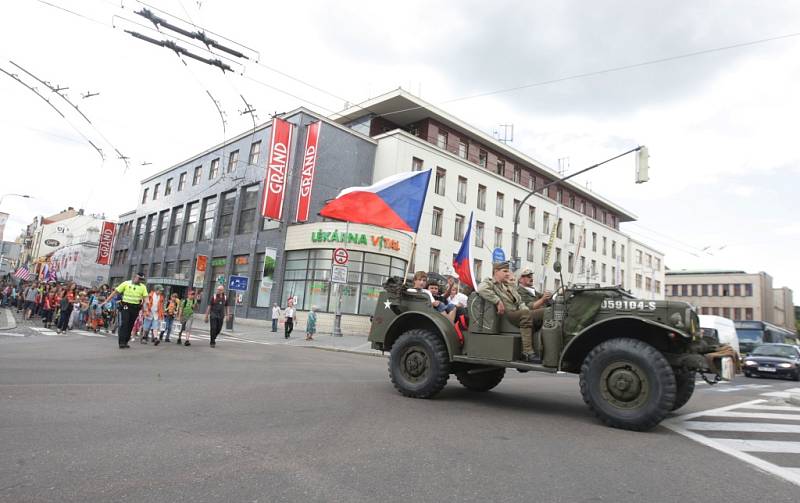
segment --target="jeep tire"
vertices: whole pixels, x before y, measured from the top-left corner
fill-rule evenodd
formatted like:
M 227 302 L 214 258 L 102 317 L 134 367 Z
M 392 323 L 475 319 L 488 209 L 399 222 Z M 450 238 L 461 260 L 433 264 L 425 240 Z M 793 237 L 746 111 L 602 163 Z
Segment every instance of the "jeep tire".
M 504 367 L 487 370 L 482 369 L 474 374 L 467 371 L 457 372 L 455 375 L 459 382 L 466 388 L 473 391 L 484 392 L 491 390 L 501 382 L 505 374 L 506 369 Z
M 676 398 L 676 380 L 672 369 L 661 353 L 654 347 L 642 341 L 629 338 L 614 338 L 600 344 L 591 350 L 582 363 L 580 378 L 580 388 L 583 399 L 598 418 L 608 426 L 635 431 L 644 431 L 654 429 L 673 408 Z
M 672 410 L 676 410 L 684 406 L 691 398 L 695 389 L 696 376 L 696 372 L 683 369 L 677 369 L 674 371 L 676 383 L 676 397 Z
M 389 361 L 389 375 L 394 386 L 403 395 L 414 398 L 430 398 L 443 389 L 449 377 L 449 359 L 447 350 L 441 337 L 432 331 L 424 329 L 413 329 L 403 333 L 392 346 Z

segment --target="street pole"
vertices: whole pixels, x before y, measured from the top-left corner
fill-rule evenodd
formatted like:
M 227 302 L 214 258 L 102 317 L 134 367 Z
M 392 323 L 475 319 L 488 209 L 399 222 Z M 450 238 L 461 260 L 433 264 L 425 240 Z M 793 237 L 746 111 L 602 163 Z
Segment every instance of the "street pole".
M 514 215 L 514 224 L 512 236 L 512 268 L 517 269 L 522 262 L 518 254 L 518 232 L 519 216 L 522 208 L 529 198 L 537 192 L 547 189 L 552 186 L 584 173 L 631 153 L 639 151 L 645 148 L 644 146 L 639 146 L 613 157 L 588 167 L 564 177 L 557 179 L 542 186 L 533 188 L 520 203 L 517 208 Z
M 336 283 L 337 295 L 337 299 L 334 323 L 332 334 L 333 337 L 342 337 L 341 324 L 342 313 L 341 309 L 342 297 L 342 283 Z M 345 251 L 348 251 L 349 222 L 346 222 L 344 246 Z M 347 278 L 346 276 L 344 285 L 347 285 Z M 334 262 L 332 256 L 332 268 Z M 349 266 L 349 260 L 348 262 L 348 268 Z M 348 270 L 348 276 L 349 274 L 349 268 Z

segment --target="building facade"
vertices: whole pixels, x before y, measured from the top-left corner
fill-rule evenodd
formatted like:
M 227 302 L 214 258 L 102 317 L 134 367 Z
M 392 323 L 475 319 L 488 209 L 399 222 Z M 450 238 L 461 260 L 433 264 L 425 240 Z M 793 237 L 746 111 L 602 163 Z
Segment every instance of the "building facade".
M 792 291 L 786 287 L 774 288 L 772 277 L 764 272 L 750 274 L 743 271 L 698 271 L 667 271 L 667 298 L 688 302 L 698 308 L 701 314 L 717 315 L 734 320 L 754 320 L 768 322 L 795 331 L 795 324 Z

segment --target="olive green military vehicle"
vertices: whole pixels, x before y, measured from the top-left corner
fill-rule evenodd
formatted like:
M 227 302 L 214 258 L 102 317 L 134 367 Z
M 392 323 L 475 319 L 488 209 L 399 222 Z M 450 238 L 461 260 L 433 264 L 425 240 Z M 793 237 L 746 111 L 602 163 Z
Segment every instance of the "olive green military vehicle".
M 400 278 L 392 278 L 385 284 L 374 315 L 369 336 L 373 349 L 390 352 L 389 375 L 398 391 L 408 397 L 429 398 L 441 391 L 452 373 L 466 389 L 481 392 L 489 391 L 501 382 L 507 369 L 551 373 L 564 372 L 578 374 L 582 398 L 601 421 L 612 427 L 641 431 L 653 428 L 670 412 L 685 405 L 693 394 L 697 373 L 711 383 L 720 381 L 723 367 L 728 379 L 732 378 L 731 362 L 723 362 L 724 357 L 710 358 L 718 349 L 717 342 L 702 337 L 696 312 L 688 303 L 637 299 L 621 288 L 592 285 L 577 285 L 559 289 L 545 310 L 543 327 L 534 336 L 534 347 L 543 360 L 541 364 L 518 361 L 522 350 L 519 329 L 497 314 L 495 306 L 474 293 L 467 299 L 468 328 L 460 328 L 432 307 L 427 293 L 407 291 Z M 560 264 L 553 268 L 560 273 Z

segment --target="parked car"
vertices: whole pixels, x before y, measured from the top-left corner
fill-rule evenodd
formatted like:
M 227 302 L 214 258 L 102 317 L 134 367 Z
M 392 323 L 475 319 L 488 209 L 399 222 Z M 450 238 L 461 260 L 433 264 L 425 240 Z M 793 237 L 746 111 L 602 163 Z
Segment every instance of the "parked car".
M 744 373 L 746 377 L 764 377 L 762 376 L 789 378 L 800 382 L 800 349 L 793 345 L 772 343 L 774 344 L 764 344 L 755 348 L 744 360 Z

